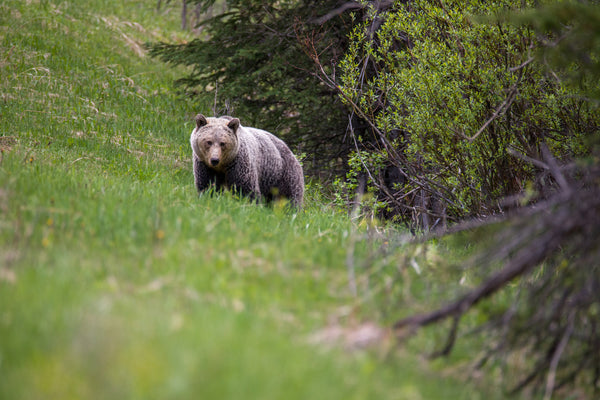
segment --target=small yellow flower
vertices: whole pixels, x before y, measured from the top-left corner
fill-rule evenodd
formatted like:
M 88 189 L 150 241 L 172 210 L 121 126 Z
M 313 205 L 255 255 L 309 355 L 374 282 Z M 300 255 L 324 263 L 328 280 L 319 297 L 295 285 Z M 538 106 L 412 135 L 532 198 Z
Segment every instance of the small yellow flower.
M 44 237 L 41 242 L 42 246 L 46 248 L 47 247 L 50 245 L 50 241 L 48 237 Z
M 156 231 L 155 236 L 158 240 L 162 240 L 165 236 L 165 232 L 164 231 L 159 229 L 159 230 Z
M 48 220 L 46 222 L 47 226 L 52 226 L 53 224 L 53 220 L 52 218 L 48 218 Z

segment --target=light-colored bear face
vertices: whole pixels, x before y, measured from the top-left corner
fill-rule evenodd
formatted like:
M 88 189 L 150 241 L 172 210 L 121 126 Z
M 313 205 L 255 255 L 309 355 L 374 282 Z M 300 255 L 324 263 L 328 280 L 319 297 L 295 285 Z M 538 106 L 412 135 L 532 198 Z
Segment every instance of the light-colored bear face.
M 196 115 L 196 128 L 192 134 L 191 143 L 194 152 L 206 166 L 214 170 L 221 172 L 225 171 L 228 166 L 235 158 L 238 152 L 238 142 L 237 131 L 239 127 L 239 119 L 219 118 L 206 118 L 201 114 Z

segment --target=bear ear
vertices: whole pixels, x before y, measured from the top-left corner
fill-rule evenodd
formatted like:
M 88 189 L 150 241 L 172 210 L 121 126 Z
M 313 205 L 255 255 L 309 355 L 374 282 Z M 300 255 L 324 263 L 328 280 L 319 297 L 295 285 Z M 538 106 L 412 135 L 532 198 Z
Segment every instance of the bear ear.
M 201 114 L 197 114 L 195 118 L 197 128 L 207 125 L 208 122 L 207 121 L 205 116 Z
M 240 125 L 240 120 L 237 118 L 233 118 L 228 122 L 227 126 L 235 133 L 236 133 Z

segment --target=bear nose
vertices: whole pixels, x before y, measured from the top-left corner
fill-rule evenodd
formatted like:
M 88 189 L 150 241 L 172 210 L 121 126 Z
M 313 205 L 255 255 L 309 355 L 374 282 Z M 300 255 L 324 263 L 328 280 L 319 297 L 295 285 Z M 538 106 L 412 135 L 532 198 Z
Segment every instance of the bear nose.
M 217 166 L 220 160 L 217 158 L 211 158 L 210 162 L 212 166 Z

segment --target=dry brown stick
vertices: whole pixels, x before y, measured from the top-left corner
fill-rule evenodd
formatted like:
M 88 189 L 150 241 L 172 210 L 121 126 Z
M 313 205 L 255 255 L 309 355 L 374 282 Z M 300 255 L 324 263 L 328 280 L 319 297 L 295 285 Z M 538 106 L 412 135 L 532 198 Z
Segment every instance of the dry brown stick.
M 353 2 L 348 2 L 343 4 L 339 7 L 320 17 L 312 21 L 316 24 L 320 25 L 328 21 L 333 18 L 342 14 L 348 10 L 355 9 L 359 9 L 364 8 L 364 5 L 358 2 L 351 1 Z
M 366 7 L 365 5 L 357 1 L 351 1 L 343 4 L 339 7 L 320 17 L 313 20 L 312 22 L 320 25 L 340 15 L 349 10 L 357 9 L 361 9 Z M 378 11 L 386 10 L 394 4 L 394 0 L 382 0 L 380 1 L 374 1 L 375 7 Z
M 540 144 L 542 155 L 548 166 L 550 172 L 554 177 L 562 190 L 570 194 L 571 189 L 569 184 L 568 184 L 567 180 L 562 172 L 560 167 L 546 144 L 544 143 Z
M 575 310 L 572 310 L 568 318 L 568 324 L 562 337 L 552 357 L 551 363 L 550 363 L 548 375 L 546 383 L 545 392 L 543 399 L 545 400 L 549 400 L 551 399 L 555 384 L 556 372 L 557 367 L 563 352 L 566 347 L 574 328 L 574 324 Z
M 535 159 L 524 154 L 511 147 L 507 147 L 507 152 L 511 155 L 522 160 L 530 163 L 534 165 L 539 168 L 546 170 L 550 170 L 550 166 L 544 162 L 537 159 Z

